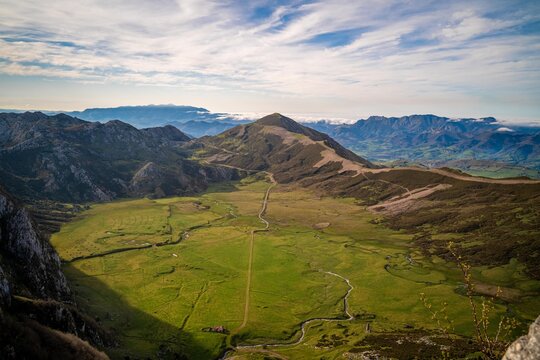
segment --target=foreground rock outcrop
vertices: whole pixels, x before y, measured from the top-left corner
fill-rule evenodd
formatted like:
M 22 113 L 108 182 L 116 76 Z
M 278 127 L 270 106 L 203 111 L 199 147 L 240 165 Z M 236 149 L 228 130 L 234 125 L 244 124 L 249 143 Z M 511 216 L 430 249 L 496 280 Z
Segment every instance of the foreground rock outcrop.
M 540 315 L 530 326 L 528 334 L 521 337 L 511 344 L 504 356 L 502 360 L 535 360 L 540 359 Z

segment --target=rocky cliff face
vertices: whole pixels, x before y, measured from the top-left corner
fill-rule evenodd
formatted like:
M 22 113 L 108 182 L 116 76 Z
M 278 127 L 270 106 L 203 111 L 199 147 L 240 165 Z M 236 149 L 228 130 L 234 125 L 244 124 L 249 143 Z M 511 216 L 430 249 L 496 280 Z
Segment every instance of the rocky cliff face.
M 34 359 L 49 358 L 84 359 L 107 358 L 104 354 L 93 348 L 87 341 L 96 346 L 110 345 L 112 341 L 111 336 L 101 329 L 97 323 L 80 312 L 72 302 L 70 290 L 61 269 L 59 257 L 46 239 L 40 235 L 27 211 L 16 202 L 13 198 L 0 188 L 0 330 L 0 352 L 2 359 Z
M 15 292 L 22 295 L 65 301 L 70 299 L 70 291 L 61 269 L 59 257 L 49 243 L 36 232 L 35 227 L 26 210 L 16 204 L 12 198 L 0 189 L 0 251 L 3 269 L 0 273 L 4 289 L 7 282 L 8 291 L 0 290 L 1 294 L 11 292 L 10 287 Z

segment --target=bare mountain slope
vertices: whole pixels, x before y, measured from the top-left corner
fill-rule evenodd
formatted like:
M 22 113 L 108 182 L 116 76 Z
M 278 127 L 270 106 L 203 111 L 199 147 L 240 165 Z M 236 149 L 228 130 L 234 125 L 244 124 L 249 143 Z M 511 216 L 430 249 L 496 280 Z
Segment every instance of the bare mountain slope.
M 237 126 L 213 137 L 205 137 L 200 140 L 205 146 L 207 162 L 224 164 L 245 169 L 256 170 L 267 170 L 275 173 L 277 182 L 289 182 L 299 180 L 304 178 L 323 174 L 329 171 L 333 173 L 337 165 L 327 166 L 332 162 L 342 162 L 342 172 L 349 171 L 348 166 L 352 164 L 359 164 L 363 167 L 374 168 L 373 164 L 341 146 L 327 135 L 301 125 L 291 119 L 279 114 L 271 114 L 251 124 Z

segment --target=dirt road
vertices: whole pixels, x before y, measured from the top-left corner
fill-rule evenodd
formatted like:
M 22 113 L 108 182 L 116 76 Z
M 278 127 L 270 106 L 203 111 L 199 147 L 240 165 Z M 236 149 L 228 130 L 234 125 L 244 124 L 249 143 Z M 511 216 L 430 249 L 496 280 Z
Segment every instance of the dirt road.
M 256 229 L 252 230 L 250 235 L 249 254 L 248 264 L 247 281 L 245 295 L 245 299 L 244 316 L 242 324 L 237 328 L 233 332 L 233 334 L 237 333 L 246 326 L 249 316 L 250 296 L 252 273 L 253 260 L 254 244 L 255 232 L 267 231 L 269 228 L 269 223 L 263 216 L 266 211 L 268 203 L 269 196 L 271 190 L 277 183 L 271 173 L 265 172 L 269 177 L 271 181 L 271 185 L 267 189 L 264 196 L 261 208 L 258 214 L 260 221 L 265 224 L 264 228 Z

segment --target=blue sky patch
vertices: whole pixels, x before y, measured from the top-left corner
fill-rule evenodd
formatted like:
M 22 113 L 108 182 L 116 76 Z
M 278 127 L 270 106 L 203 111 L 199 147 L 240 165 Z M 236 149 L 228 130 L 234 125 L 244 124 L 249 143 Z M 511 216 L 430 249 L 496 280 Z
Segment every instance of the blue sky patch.
M 319 45 L 326 47 L 334 47 L 343 46 L 351 43 L 363 33 L 369 31 L 369 28 L 356 28 L 324 33 L 319 34 L 313 37 L 306 41 L 306 43 Z

